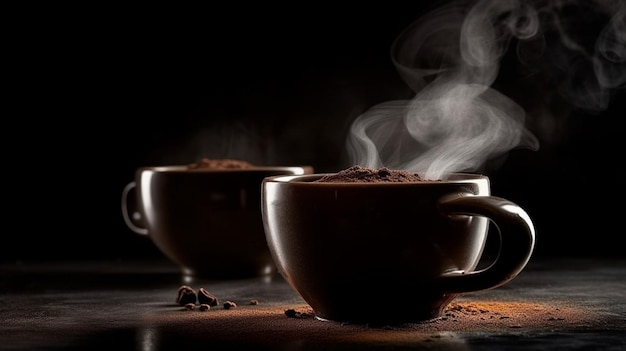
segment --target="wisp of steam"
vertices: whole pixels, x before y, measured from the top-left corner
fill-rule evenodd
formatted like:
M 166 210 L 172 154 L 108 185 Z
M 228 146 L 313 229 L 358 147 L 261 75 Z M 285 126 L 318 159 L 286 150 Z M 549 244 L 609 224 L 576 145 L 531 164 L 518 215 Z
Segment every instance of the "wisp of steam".
M 526 127 L 526 111 L 511 98 L 492 87 L 499 74 L 502 59 L 513 43 L 538 42 L 548 33 L 558 33 L 561 48 L 568 51 L 560 54 L 567 56 L 574 53 L 588 63 L 592 76 L 578 77 L 577 89 L 567 89 L 567 81 L 562 84 L 561 93 L 582 107 L 600 109 L 607 107 L 611 89 L 624 88 L 626 53 L 626 2 L 581 0 L 589 6 L 605 14 L 610 19 L 597 38 L 593 52 L 589 52 L 568 33 L 560 16 L 565 6 L 580 3 L 566 0 L 556 1 L 481 0 L 472 2 L 451 2 L 434 10 L 419 18 L 400 34 L 392 46 L 391 58 L 402 79 L 416 93 L 412 99 L 389 101 L 374 106 L 361 115 L 353 122 L 348 139 L 348 150 L 352 163 L 371 168 L 386 167 L 423 173 L 428 179 L 439 179 L 449 172 L 480 170 L 488 160 L 504 155 L 514 148 L 539 149 L 539 139 Z M 544 40 L 544 52 L 533 53 L 539 55 L 551 53 Z

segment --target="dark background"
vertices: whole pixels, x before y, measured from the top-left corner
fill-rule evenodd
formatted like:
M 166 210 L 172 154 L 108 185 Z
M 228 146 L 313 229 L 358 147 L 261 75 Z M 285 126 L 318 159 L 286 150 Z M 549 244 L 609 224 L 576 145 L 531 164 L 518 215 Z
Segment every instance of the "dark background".
M 31 9 L 17 14 L 5 45 L 7 88 L 3 132 L 5 207 L 0 260 L 7 261 L 162 257 L 148 238 L 135 235 L 123 222 L 120 206 L 122 188 L 133 178 L 136 167 L 191 163 L 203 157 L 245 159 L 256 164 L 311 165 L 319 172 L 332 172 L 349 166 L 345 153 L 345 136 L 352 120 L 376 103 L 413 96 L 390 62 L 390 46 L 397 35 L 436 1 L 408 5 L 374 4 L 342 9 L 327 5 L 302 4 L 297 7 L 252 7 L 241 5 L 207 8 L 115 8 Z M 527 210 L 537 226 L 537 256 L 623 256 L 623 186 L 624 88 L 615 91 L 611 105 L 603 111 L 590 112 L 556 101 L 550 108 L 564 112 L 547 133 L 536 118 L 532 127 L 539 137 L 540 150 L 512 150 L 496 169 L 489 170 L 493 194 L 513 200 Z M 497 82 L 506 91 L 530 101 L 544 88 L 549 95 L 556 87 L 549 82 L 530 92 L 515 90 L 516 80 Z

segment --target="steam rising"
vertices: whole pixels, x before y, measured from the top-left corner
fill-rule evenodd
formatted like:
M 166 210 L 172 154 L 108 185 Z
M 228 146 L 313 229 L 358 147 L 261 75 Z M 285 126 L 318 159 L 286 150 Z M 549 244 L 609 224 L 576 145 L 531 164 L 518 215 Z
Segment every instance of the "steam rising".
M 539 149 L 539 139 L 525 126 L 526 112 L 515 101 L 492 87 L 500 72 L 501 61 L 515 42 L 520 62 L 533 56 L 555 64 L 554 70 L 564 70 L 564 81 L 559 84 L 559 92 L 574 105 L 590 109 L 601 110 L 608 106 L 611 89 L 624 87 L 626 54 L 626 7 L 623 2 L 582 2 L 611 20 L 595 38 L 595 45 L 591 50 L 576 41 L 571 31 L 578 30 L 573 24 L 577 19 L 564 18 L 562 14 L 580 5 L 573 1 L 553 1 L 481 0 L 469 6 L 464 2 L 454 2 L 436 9 L 417 20 L 398 37 L 392 46 L 391 56 L 400 76 L 416 94 L 412 99 L 385 102 L 374 106 L 356 119 L 351 127 L 348 148 L 353 164 L 376 168 L 383 166 L 424 173 L 427 178 L 437 179 L 449 172 L 480 170 L 488 160 L 504 155 L 514 148 Z M 540 48 L 544 51 L 528 53 L 522 50 L 527 43 L 533 44 L 525 47 Z M 553 45 L 546 40 L 556 34 L 560 45 Z M 578 15 L 584 16 L 590 13 L 583 8 Z

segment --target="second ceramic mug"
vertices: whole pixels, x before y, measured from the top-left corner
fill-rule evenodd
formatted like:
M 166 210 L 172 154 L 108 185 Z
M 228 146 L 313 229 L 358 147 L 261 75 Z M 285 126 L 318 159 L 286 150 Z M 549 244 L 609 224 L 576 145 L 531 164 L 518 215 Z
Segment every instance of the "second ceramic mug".
M 276 270 L 265 239 L 260 210 L 261 182 L 266 177 L 274 175 L 293 175 L 311 173 L 313 168 L 306 166 L 284 167 L 280 166 L 239 169 L 190 169 L 186 166 L 164 166 L 160 167 L 143 167 L 136 170 L 134 180 L 127 184 L 122 193 L 122 213 L 127 226 L 136 233 L 148 236 L 164 255 L 179 265 L 186 281 L 198 278 L 219 279 L 232 279 L 268 275 Z
M 439 317 L 450 302 L 461 294 L 499 287 L 516 277 L 526 265 L 534 249 L 535 230 L 529 215 L 518 205 L 508 200 L 490 195 L 489 178 L 483 175 L 455 173 L 440 181 L 404 183 L 316 183 L 324 174 L 267 177 L 263 182 L 262 212 L 268 244 L 280 273 L 311 307 L 318 319 L 352 323 L 388 324 L 419 322 Z M 500 253 L 487 269 L 476 270 L 486 242 L 490 219 L 500 232 Z

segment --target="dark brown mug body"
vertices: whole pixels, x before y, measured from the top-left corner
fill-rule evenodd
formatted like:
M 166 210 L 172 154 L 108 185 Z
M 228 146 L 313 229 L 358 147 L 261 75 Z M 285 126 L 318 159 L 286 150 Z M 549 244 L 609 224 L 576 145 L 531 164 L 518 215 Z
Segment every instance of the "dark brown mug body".
M 196 278 L 226 279 L 252 277 L 266 275 L 276 270 L 266 243 L 260 210 L 261 186 L 262 180 L 267 176 L 310 173 L 310 167 L 259 167 L 252 169 L 190 170 L 185 167 L 146 167 L 137 170 L 135 179 L 137 208 L 141 218 L 136 225 L 146 229 L 146 233 L 152 241 L 167 257 L 180 266 L 184 276 Z
M 517 206 L 503 199 L 491 197 L 488 177 L 474 175 L 453 175 L 454 180 L 418 183 L 313 183 L 323 175 L 312 175 L 291 177 L 271 177 L 263 181 L 263 217 L 268 244 L 280 273 L 313 309 L 318 318 L 343 322 L 370 323 L 399 323 L 424 321 L 438 317 L 449 303 L 461 293 L 496 287 L 512 279 L 526 264 L 534 244 L 534 230 L 530 221 L 525 218 L 509 218 L 509 211 L 501 211 L 502 206 Z M 495 265 L 495 272 L 474 274 L 488 236 L 489 220 L 484 214 L 497 219 L 514 239 L 503 241 L 511 256 Z M 480 212 L 482 216 L 469 214 Z

